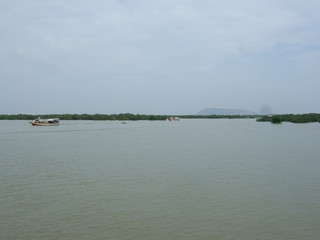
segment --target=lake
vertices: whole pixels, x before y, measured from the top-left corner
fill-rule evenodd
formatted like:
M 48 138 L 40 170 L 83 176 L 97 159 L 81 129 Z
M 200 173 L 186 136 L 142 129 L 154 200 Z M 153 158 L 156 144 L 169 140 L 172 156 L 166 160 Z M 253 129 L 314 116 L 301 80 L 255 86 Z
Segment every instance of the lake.
M 275 125 L 268 123 L 257 122 L 253 119 L 230 120 L 222 119 L 183 119 L 179 122 L 155 121 L 127 121 L 125 125 L 118 121 L 61 121 L 61 126 L 43 127 L 33 127 L 26 121 L 0 121 L 0 239 L 11 240 L 57 239 L 98 240 L 102 239 L 119 240 L 256 240 L 320 240 L 320 123 L 296 124 L 286 123 Z

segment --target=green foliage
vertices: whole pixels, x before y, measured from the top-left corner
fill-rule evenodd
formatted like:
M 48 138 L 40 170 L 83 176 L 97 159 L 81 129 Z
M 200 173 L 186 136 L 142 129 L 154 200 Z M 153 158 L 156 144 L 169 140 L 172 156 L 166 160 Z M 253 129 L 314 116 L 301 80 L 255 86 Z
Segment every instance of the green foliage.
M 112 120 L 125 121 L 132 120 L 130 121 L 145 120 L 166 120 L 170 115 L 146 115 L 126 113 L 116 114 L 85 114 L 55 114 L 35 115 L 27 114 L 5 115 L 0 115 L 0 120 L 32 120 L 36 118 L 40 117 L 44 119 L 49 118 L 59 118 L 62 120 Z M 268 116 L 250 115 L 174 115 L 177 117 L 184 119 L 233 119 L 256 118 L 260 122 L 268 122 L 277 123 L 286 122 L 299 123 L 320 122 L 320 114 L 312 113 L 307 114 L 300 114 L 302 115 L 295 114 L 273 115 Z
M 189 118 L 190 119 L 240 119 L 255 118 L 262 117 L 258 115 L 180 115 L 176 117 L 187 119 Z
M 55 114 L 35 115 L 27 114 L 5 115 L 0 115 L 0 120 L 32 120 L 36 118 L 40 117 L 44 119 L 49 118 L 59 118 L 62 120 L 112 120 L 125 121 L 129 120 L 133 121 L 142 120 L 166 120 L 170 115 L 146 115 L 126 113 L 116 114 L 109 114 L 111 115 L 103 114 L 85 114 Z M 309 114 L 305 114 L 297 115 L 293 114 L 279 115 L 262 116 L 256 115 L 174 115 L 183 119 L 236 119 L 253 118 L 257 118 L 257 121 L 264 122 L 280 123 L 283 122 L 304 123 L 313 122 L 320 122 L 320 114 L 311 113 Z
M 124 121 L 129 120 L 133 121 L 142 120 L 166 120 L 170 115 L 146 115 L 126 113 L 116 114 L 106 115 L 108 114 L 92 114 L 94 115 L 83 113 L 85 114 L 58 114 L 36 115 L 25 114 L 9 115 L 0 115 L 0 120 L 32 120 L 39 117 L 44 119 L 51 118 L 60 118 L 60 120 L 115 120 Z M 229 119 L 250 118 L 257 118 L 260 116 L 252 115 L 175 115 L 176 117 L 188 119 Z
M 168 116 L 166 115 L 143 115 L 137 114 L 137 115 L 129 113 L 113 114 L 109 115 L 105 114 L 97 114 L 89 115 L 91 114 L 59 114 L 37 115 L 22 114 L 12 115 L 0 115 L 0 120 L 31 120 L 35 119 L 39 117 L 43 119 L 52 118 L 60 118 L 60 120 L 117 120 L 121 121 L 130 120 L 134 121 L 139 120 L 166 120 Z
M 276 115 L 264 116 L 258 119 L 257 120 L 257 121 L 262 122 L 270 122 L 274 123 L 285 122 L 299 123 L 303 123 L 320 122 L 320 114 L 313 113 L 310 113 L 306 114 L 290 114 Z
M 278 116 L 273 116 L 271 119 L 271 123 L 276 124 L 280 124 L 282 121 L 280 117 Z

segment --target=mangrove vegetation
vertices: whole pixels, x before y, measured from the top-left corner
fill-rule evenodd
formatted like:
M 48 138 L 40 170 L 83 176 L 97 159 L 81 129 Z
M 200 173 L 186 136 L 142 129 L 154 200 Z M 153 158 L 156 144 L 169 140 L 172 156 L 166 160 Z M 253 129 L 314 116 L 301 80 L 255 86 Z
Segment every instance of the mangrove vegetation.
M 39 114 L 35 115 L 27 114 L 5 115 L 0 115 L 0 120 L 31 120 L 35 119 L 39 117 L 43 119 L 52 118 L 60 118 L 60 120 L 117 120 L 121 121 L 130 120 L 134 121 L 141 120 L 165 120 L 172 115 L 156 115 L 134 114 L 130 113 L 112 114 L 89 114 L 83 113 L 85 114 Z M 228 119 L 249 118 L 256 118 L 259 116 L 247 115 L 174 115 L 176 117 L 187 119 Z
M 270 122 L 276 124 L 278 124 L 282 122 L 301 123 L 307 123 L 316 122 L 320 122 L 320 114 L 314 113 L 309 113 L 307 114 L 285 114 L 273 115 L 263 116 L 257 119 L 257 121 L 262 122 Z
M 13 114 L 9 115 L 5 114 L 0 115 L 0 120 L 31 120 L 35 119 L 39 117 L 43 119 L 52 118 L 60 118 L 60 120 L 113 120 L 124 121 L 153 120 L 158 120 L 162 121 L 173 115 L 156 115 L 136 114 L 129 113 L 111 114 L 89 114 L 83 113 L 85 114 L 39 114 L 35 115 L 31 114 Z M 284 122 L 301 123 L 320 122 L 320 114 L 314 113 L 310 113 L 308 114 L 283 114 L 263 116 L 261 115 L 174 115 L 176 117 L 183 119 L 249 119 L 257 119 L 258 122 L 264 122 L 279 123 Z

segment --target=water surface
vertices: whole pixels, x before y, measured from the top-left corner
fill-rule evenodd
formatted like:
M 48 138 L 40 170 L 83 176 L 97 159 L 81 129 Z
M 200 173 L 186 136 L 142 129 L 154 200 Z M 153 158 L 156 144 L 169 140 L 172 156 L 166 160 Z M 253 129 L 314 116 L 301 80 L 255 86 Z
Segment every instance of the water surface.
M 289 124 L 273 125 L 269 123 L 258 123 L 253 120 L 198 120 L 176 122 L 154 121 L 140 121 L 123 123 L 116 121 L 61 121 L 61 125 L 56 127 L 33 127 L 26 121 L 0 121 L 0 171 L 1 189 L 0 227 L 1 239 L 29 240 L 34 239 L 68 239 L 156 240 L 181 239 L 185 240 L 208 239 L 227 240 L 231 239 L 244 240 L 268 239 L 291 240 L 318 240 L 320 236 L 320 174 L 320 153 L 319 144 L 320 124 Z

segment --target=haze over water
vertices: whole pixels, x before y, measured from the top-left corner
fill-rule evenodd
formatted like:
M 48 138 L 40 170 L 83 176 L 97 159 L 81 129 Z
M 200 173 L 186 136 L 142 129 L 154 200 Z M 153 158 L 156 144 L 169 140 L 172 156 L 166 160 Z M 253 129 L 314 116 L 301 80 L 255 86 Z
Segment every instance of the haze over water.
M 320 124 L 289 124 L 273 125 L 269 123 L 259 123 L 254 120 L 183 120 L 179 122 L 151 121 L 140 121 L 121 124 L 117 121 L 62 121 L 59 127 L 33 127 L 26 121 L 0 121 L 0 226 L 1 240 L 62 239 L 163 240 L 173 239 L 194 240 L 200 239 L 275 240 L 318 240 L 320 236 L 320 174 L 319 141 Z

